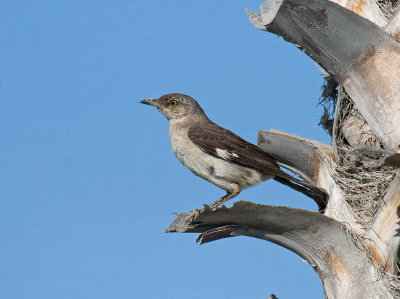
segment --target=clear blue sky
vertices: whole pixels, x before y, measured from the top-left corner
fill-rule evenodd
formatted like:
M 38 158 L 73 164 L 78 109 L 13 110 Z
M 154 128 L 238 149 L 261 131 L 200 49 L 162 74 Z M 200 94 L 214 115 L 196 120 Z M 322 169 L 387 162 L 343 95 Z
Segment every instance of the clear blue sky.
M 4 0 L 0 12 L 0 264 L 0 298 L 264 298 L 273 292 L 280 298 L 323 298 L 323 291 L 318 276 L 311 267 L 295 254 L 269 242 L 243 237 L 232 238 L 199 246 L 195 234 L 167 234 L 162 231 L 174 220 L 173 211 L 184 212 L 212 202 L 224 194 L 222 190 L 195 176 L 180 164 L 170 149 L 167 120 L 155 110 L 137 103 L 142 99 L 172 92 L 186 93 L 197 99 L 212 120 L 255 143 L 258 129 L 273 128 L 329 143 L 329 137 L 317 125 L 321 111 L 316 105 L 322 83 L 321 72 L 312 60 L 292 45 L 271 34 L 255 29 L 248 20 L 244 8 L 257 10 L 262 1 L 127 1 L 32 1 Z M 237 199 L 266 204 L 281 205 L 316 210 L 316 205 L 309 199 L 272 180 L 242 192 Z

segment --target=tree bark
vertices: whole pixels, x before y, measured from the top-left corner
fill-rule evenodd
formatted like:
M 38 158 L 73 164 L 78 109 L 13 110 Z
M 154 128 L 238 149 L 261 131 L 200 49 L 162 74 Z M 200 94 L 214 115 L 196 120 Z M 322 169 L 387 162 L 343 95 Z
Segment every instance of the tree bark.
M 167 232 L 201 232 L 197 240 L 201 244 L 224 238 L 242 235 L 262 239 L 276 243 L 296 253 L 309 263 L 319 275 L 324 285 L 325 292 L 329 298 L 385 298 L 386 292 L 385 286 L 380 277 L 380 273 L 369 261 L 368 253 L 363 247 L 362 241 L 344 225 L 337 221 L 318 213 L 292 208 L 253 204 L 253 203 L 241 201 L 236 203 L 230 208 L 223 207 L 211 210 L 208 206 L 194 214 L 181 214 L 167 230 Z

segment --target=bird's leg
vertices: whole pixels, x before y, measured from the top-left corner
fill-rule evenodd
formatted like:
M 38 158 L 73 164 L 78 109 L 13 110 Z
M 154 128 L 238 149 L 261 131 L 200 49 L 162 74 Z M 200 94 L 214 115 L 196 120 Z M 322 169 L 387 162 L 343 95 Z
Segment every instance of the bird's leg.
M 241 190 L 239 189 L 236 190 L 232 192 L 228 192 L 227 190 L 227 194 L 221 198 L 214 202 L 208 207 L 212 208 L 216 208 L 226 202 L 235 197 L 239 194 Z M 194 216 L 198 214 L 200 210 L 196 209 L 198 210 L 192 211 L 192 213 L 191 214 L 185 217 L 185 221 L 193 222 L 192 221 Z
M 237 196 L 240 192 L 240 189 L 239 191 L 231 192 L 233 193 L 227 192 L 227 194 L 226 195 L 214 202 L 210 205 L 210 208 L 216 208 L 224 203 Z

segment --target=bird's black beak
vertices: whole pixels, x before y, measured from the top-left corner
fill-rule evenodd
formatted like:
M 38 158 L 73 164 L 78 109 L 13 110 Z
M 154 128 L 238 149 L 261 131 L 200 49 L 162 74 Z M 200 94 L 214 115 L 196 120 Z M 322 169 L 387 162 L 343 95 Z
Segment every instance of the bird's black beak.
M 140 103 L 149 105 L 153 106 L 158 107 L 159 105 L 157 101 L 158 100 L 156 100 L 149 98 L 150 99 L 141 100 Z

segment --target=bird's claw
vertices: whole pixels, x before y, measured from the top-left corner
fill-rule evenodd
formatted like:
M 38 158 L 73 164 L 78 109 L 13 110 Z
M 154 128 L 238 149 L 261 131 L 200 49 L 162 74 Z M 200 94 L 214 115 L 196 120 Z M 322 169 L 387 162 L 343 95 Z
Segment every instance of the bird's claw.
M 193 221 L 195 216 L 197 216 L 200 212 L 202 210 L 198 209 L 194 209 L 196 210 L 191 211 L 191 213 L 183 219 L 188 222 L 195 222 Z

